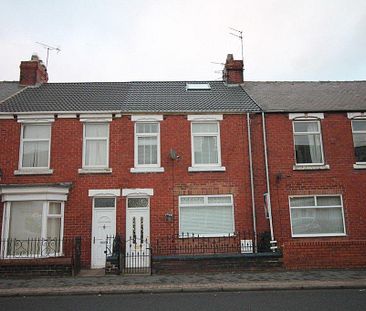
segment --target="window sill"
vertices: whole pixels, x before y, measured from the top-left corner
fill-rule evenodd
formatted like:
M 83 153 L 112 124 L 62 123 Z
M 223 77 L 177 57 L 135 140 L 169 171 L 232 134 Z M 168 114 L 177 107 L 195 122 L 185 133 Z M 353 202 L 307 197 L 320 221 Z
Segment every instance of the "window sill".
M 53 174 L 53 169 L 41 169 L 33 168 L 31 169 L 22 169 L 16 170 L 14 171 L 14 175 L 49 175 Z
M 110 168 L 80 168 L 82 169 L 78 169 L 78 173 L 81 174 L 103 174 L 112 173 L 112 169 Z
M 314 238 L 331 237 L 343 237 L 348 235 L 345 233 L 333 233 L 335 234 L 330 233 L 328 234 L 294 234 L 293 233 L 292 238 L 306 238 L 306 237 L 310 238 Z
M 131 168 L 130 171 L 132 173 L 161 173 L 165 171 L 164 167 L 133 167 L 135 168 Z
M 293 170 L 297 170 L 301 171 L 306 170 L 329 170 L 330 168 L 331 167 L 327 164 L 328 165 L 295 165 L 293 166 Z
M 196 166 L 192 167 L 188 167 L 188 172 L 207 172 L 222 171 L 226 171 L 226 168 L 222 166 L 207 167 L 201 166 Z
M 354 169 L 366 169 L 366 163 L 355 163 L 353 166 Z

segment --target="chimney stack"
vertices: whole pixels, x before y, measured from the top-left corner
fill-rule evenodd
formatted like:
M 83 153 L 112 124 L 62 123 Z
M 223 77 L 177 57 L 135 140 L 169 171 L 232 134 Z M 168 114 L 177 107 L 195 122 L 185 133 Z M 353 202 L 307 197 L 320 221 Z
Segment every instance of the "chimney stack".
M 228 54 L 227 57 L 223 72 L 223 80 L 228 84 L 239 84 L 244 82 L 243 77 L 243 60 L 234 60 L 233 55 L 234 54 Z
M 19 84 L 28 86 L 33 85 L 41 84 L 43 83 L 47 83 L 48 79 L 48 75 L 46 66 L 43 63 L 36 54 L 33 54 L 30 61 L 22 61 L 20 67 L 20 77 Z

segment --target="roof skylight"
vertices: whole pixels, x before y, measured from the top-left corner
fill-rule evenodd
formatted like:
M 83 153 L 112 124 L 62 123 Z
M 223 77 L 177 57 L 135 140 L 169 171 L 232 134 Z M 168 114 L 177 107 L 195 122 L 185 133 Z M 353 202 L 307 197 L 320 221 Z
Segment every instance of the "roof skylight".
M 186 89 L 187 91 L 194 90 L 211 90 L 211 87 L 209 83 L 186 83 Z

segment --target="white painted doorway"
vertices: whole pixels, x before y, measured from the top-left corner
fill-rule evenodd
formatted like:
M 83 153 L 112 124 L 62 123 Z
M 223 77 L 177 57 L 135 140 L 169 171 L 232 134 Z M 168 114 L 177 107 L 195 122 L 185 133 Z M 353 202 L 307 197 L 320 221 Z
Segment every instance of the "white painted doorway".
M 138 197 L 127 197 L 126 220 L 126 247 L 125 268 L 135 269 L 150 267 L 150 198 L 147 196 L 140 196 Z
M 91 268 L 104 268 L 106 261 L 106 255 L 105 251 L 112 245 L 113 239 L 107 239 L 107 237 L 115 236 L 116 232 L 116 213 L 115 198 L 99 198 L 95 197 L 93 201 L 93 213 L 92 230 L 91 253 Z

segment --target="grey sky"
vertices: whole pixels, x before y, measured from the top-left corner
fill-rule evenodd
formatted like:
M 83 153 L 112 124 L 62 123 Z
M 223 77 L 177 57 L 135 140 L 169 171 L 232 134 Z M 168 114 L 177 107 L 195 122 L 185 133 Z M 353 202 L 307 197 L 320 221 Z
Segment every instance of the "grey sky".
M 51 52 L 49 63 L 50 82 L 95 81 L 178 80 L 215 80 L 220 78 L 220 74 L 214 72 L 223 68 L 210 62 L 224 62 L 228 53 L 234 53 L 235 59 L 240 57 L 240 41 L 229 34 L 228 26 L 244 30 L 245 80 L 366 80 L 366 0 L 239 0 L 235 1 L 197 0 L 138 0 L 132 1 L 118 0 L 47 0 L 0 0 L 0 80 L 18 80 L 20 60 L 28 60 L 33 52 L 37 52 L 42 59 L 46 59 L 46 50 L 34 43 L 38 41 L 60 47 L 62 51 L 58 54 Z

